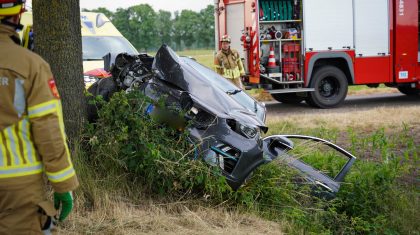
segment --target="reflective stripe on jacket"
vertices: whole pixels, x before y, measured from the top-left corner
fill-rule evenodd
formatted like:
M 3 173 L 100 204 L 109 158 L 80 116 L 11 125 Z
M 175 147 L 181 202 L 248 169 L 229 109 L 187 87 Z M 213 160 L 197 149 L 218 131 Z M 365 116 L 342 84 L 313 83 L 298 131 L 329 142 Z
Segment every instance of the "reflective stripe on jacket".
M 15 44 L 10 37 L 15 35 L 14 31 L 0 24 L 0 82 L 0 189 L 23 184 L 29 184 L 40 179 L 39 174 L 45 173 L 56 192 L 64 192 L 74 190 L 78 185 L 77 179 L 66 142 L 61 104 L 49 65 L 39 56 Z
M 215 66 L 216 72 L 226 78 L 231 79 L 239 78 L 240 76 L 245 75 L 245 73 L 243 65 L 238 52 L 234 49 L 230 49 L 227 51 L 220 50 L 217 54 L 215 60 Z

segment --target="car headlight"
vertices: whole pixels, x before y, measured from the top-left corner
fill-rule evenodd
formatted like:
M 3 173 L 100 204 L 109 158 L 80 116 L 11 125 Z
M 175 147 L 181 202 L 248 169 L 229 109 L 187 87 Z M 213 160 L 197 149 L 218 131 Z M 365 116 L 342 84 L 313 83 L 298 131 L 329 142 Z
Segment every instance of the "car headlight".
M 258 133 L 258 129 L 256 127 L 252 127 L 239 123 L 238 122 L 239 126 L 239 130 L 240 130 L 242 134 L 251 139 L 256 137 L 256 136 Z

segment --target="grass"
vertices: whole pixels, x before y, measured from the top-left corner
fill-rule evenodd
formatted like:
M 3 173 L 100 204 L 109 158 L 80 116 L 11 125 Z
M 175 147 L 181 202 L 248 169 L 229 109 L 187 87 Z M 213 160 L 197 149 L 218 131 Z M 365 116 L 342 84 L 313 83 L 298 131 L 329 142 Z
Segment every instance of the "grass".
M 59 234 L 137 234 L 141 233 L 168 234 L 279 234 L 283 232 L 292 234 L 315 233 L 331 234 L 338 233 L 418 234 L 420 230 L 419 177 L 420 131 L 420 106 L 396 108 L 377 108 L 369 110 L 354 110 L 351 115 L 322 109 L 316 114 L 297 114 L 268 117 L 269 134 L 301 134 L 322 137 L 342 145 L 359 158 L 349 174 L 337 200 L 326 203 L 313 200 L 304 192 L 294 190 L 293 183 L 286 177 L 279 177 L 279 167 L 285 167 L 280 163 L 273 163 L 255 172 L 246 185 L 237 193 L 226 192 L 222 182 L 214 182 L 218 177 L 202 175 L 198 162 L 183 161 L 178 151 L 188 147 L 181 144 L 180 140 L 164 129 L 160 132 L 135 126 L 144 123 L 135 113 L 141 113 L 141 107 L 134 106 L 135 112 L 131 111 L 129 100 L 122 99 L 106 108 L 103 114 L 110 120 L 84 138 L 90 142 L 77 148 L 74 154 L 76 168 L 82 184 L 76 192 L 76 209 L 68 221 L 60 226 Z M 329 174 L 335 175 L 342 162 L 331 155 L 319 155 L 314 149 L 319 146 L 313 145 L 295 154 Z M 132 151 L 138 143 L 146 144 L 151 151 Z M 156 167 L 148 158 L 153 156 L 161 157 Z M 139 163 L 129 163 L 139 157 Z M 172 157 L 181 159 L 167 162 Z M 304 142 L 296 145 L 304 147 Z M 303 156 L 313 153 L 309 158 Z
M 192 57 L 198 61 L 200 63 L 206 66 L 206 67 L 213 68 L 214 66 L 214 51 L 212 50 L 191 50 L 187 51 L 178 51 L 177 54 L 183 56 L 188 56 Z
M 348 95 L 365 95 L 381 93 L 399 93 L 398 89 L 389 87 L 384 86 L 386 85 L 381 84 L 379 87 L 375 88 L 371 88 L 365 85 L 349 86 Z

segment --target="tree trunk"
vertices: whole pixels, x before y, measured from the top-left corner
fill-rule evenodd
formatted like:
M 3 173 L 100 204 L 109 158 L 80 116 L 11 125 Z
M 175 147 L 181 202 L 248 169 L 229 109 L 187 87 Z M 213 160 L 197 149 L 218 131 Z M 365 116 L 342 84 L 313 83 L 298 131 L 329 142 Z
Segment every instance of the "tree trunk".
M 68 138 L 71 144 L 76 142 L 79 138 L 87 113 L 87 104 L 84 95 L 84 88 L 82 54 L 81 27 L 79 0 L 33 0 L 33 14 L 35 38 L 35 51 L 43 57 L 50 65 L 56 81 L 57 87 L 61 96 L 63 107 L 64 121 Z

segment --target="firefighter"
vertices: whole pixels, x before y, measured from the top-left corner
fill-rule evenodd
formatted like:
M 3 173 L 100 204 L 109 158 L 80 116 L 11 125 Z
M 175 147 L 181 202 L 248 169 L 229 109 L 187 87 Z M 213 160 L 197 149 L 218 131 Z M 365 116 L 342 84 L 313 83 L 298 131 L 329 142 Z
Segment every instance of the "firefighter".
M 222 48 L 217 54 L 215 60 L 215 66 L 217 73 L 221 75 L 227 79 L 241 89 L 243 89 L 243 85 L 241 79 L 245 74 L 244 68 L 240 57 L 238 52 L 234 49 L 230 48 L 231 39 L 228 35 L 224 35 L 221 39 Z
M 42 234 L 43 230 L 48 230 L 52 223 L 53 218 L 59 210 L 58 220 L 63 221 L 71 211 L 73 206 L 72 191 L 78 186 L 78 182 L 66 142 L 60 98 L 49 66 L 42 58 L 19 45 L 19 37 L 15 30 L 21 28 L 19 23 L 21 14 L 24 10 L 25 0 L 0 0 L 0 161 L 0 234 Z M 44 173 L 49 181 L 54 191 L 54 204 L 46 200 Z

